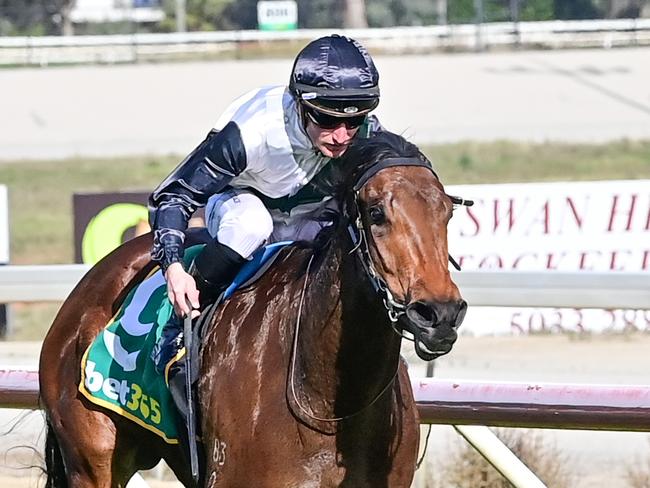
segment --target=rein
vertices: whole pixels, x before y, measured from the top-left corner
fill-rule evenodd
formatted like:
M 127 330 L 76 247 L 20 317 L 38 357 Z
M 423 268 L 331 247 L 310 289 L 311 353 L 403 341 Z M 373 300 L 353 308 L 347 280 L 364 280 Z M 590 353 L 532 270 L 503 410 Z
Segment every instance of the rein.
M 353 245 L 351 253 L 356 251 L 375 291 L 382 295 L 384 305 L 387 309 L 393 330 L 403 337 L 394 325 L 401 314 L 405 313 L 406 306 L 394 300 L 393 296 L 384 280 L 376 272 L 371 261 L 365 236 L 365 232 L 361 221 L 358 202 L 359 192 L 366 182 L 380 170 L 392 166 L 402 166 L 411 165 L 424 166 L 433 171 L 430 165 L 417 158 L 386 158 L 367 169 L 357 180 L 353 188 L 357 217 L 354 225 L 348 214 L 348 230 L 352 239 Z M 393 384 L 399 371 L 399 361 L 389 381 L 369 403 L 353 413 L 337 417 L 325 418 L 314 415 L 299 401 L 295 386 L 295 369 L 298 346 L 298 339 L 304 300 L 311 266 L 314 256 L 312 255 L 308 264 L 301 293 L 295 329 L 289 381 L 293 401 L 304 415 L 313 420 L 321 422 L 340 422 L 357 416 L 368 409 L 378 401 Z
M 290 376 L 289 380 L 292 397 L 299 410 L 310 419 L 322 422 L 340 422 L 355 417 L 374 405 L 393 384 L 398 373 L 399 369 L 399 362 L 390 380 L 373 399 L 373 400 L 356 412 L 338 417 L 326 418 L 315 416 L 305 407 L 302 404 L 298 398 L 295 387 L 295 369 L 298 346 L 298 339 L 302 313 L 302 309 L 308 281 L 309 273 L 314 257 L 312 254 L 308 264 L 301 293 L 294 335 L 293 348 L 290 369 Z
M 407 305 L 395 299 L 387 283 L 375 270 L 369 251 L 369 240 L 362 222 L 359 203 L 360 199 L 359 195 L 361 190 L 365 185 L 376 173 L 385 168 L 399 166 L 416 166 L 428 168 L 438 180 L 438 177 L 428 161 L 416 157 L 410 158 L 392 157 L 383 159 L 367 168 L 357 179 L 353 187 L 356 218 L 352 219 L 346 207 L 344 213 L 348 221 L 347 229 L 353 244 L 350 254 L 355 253 L 364 268 L 366 275 L 374 290 L 381 298 L 394 332 L 401 337 L 411 341 L 415 339 L 404 335 L 404 331 L 396 326 L 400 316 L 406 313 Z M 307 266 L 300 298 L 294 335 L 293 348 L 291 360 L 289 381 L 292 398 L 295 404 L 304 415 L 313 420 L 321 422 L 340 422 L 357 416 L 375 404 L 393 384 L 399 371 L 399 360 L 396 368 L 389 381 L 369 403 L 353 413 L 337 417 L 327 418 L 319 417 L 311 413 L 300 401 L 296 392 L 295 370 L 298 346 L 298 339 L 301 321 L 302 311 L 310 271 L 314 256 L 312 255 Z M 454 206 L 462 205 L 469 206 L 473 205 L 473 201 L 447 195 Z M 450 262 L 460 271 L 460 268 L 454 259 L 449 255 Z

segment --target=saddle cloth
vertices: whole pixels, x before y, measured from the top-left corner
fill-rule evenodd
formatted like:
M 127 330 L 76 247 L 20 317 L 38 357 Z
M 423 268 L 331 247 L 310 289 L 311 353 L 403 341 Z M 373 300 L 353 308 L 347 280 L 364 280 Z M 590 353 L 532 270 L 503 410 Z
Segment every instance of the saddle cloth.
M 146 429 L 159 435 L 166 443 L 178 444 L 176 410 L 163 375 L 157 373 L 150 355 L 153 347 L 159 339 L 163 328 L 173 313 L 173 308 L 167 297 L 165 280 L 161 270 L 157 267 L 145 280 L 129 292 L 118 312 L 87 349 L 81 363 L 81 379 L 78 389 L 89 401 L 131 420 Z M 292 242 L 279 242 L 258 250 L 242 268 L 232 283 L 223 294 L 222 301 L 229 297 L 238 289 L 254 282 L 270 267 L 279 251 Z M 185 253 L 185 265 L 189 265 L 204 246 L 198 245 L 187 249 Z

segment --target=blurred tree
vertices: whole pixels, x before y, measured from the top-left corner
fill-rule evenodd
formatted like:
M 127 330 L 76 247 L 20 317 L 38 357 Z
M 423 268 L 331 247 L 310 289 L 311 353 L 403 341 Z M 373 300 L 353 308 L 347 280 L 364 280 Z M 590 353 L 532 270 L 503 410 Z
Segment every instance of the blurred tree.
M 475 0 L 297 0 L 299 28 L 340 28 L 385 27 L 401 25 L 431 25 L 446 21 L 452 24 L 463 23 L 472 23 L 476 21 Z M 75 0 L 0 0 L 0 35 L 25 35 L 72 34 L 70 15 Z M 644 8 L 650 9 L 650 0 L 517 0 L 518 18 L 523 21 L 562 19 L 578 19 L 638 17 Z M 257 0 L 186 0 L 187 28 L 191 31 L 210 30 L 257 29 Z M 484 22 L 512 21 L 512 0 L 483 0 Z M 175 10 L 176 0 L 161 0 L 167 18 L 153 30 L 173 32 L 176 28 Z M 89 30 L 81 25 L 80 31 Z M 92 32 L 99 32 L 97 25 Z
M 439 22 L 440 0 L 298 0 L 298 22 L 300 28 L 354 28 L 367 26 L 374 27 L 385 27 L 401 25 L 431 25 Z M 257 0 L 187 0 L 188 30 L 209 29 L 257 29 Z M 518 0 L 519 20 L 526 21 L 561 19 L 581 19 L 601 17 L 608 5 L 624 2 L 636 4 L 647 0 Z M 443 0 L 446 8 L 448 23 L 472 23 L 476 21 L 475 0 Z M 484 22 L 502 22 L 511 20 L 511 0 L 483 0 Z M 174 0 L 164 0 L 168 17 L 165 30 L 174 30 Z
M 438 23 L 438 3 L 430 0 L 366 0 L 366 4 L 368 12 L 368 22 L 370 26 L 375 27 L 427 25 Z M 455 0 L 449 3 L 455 3 Z
M 395 25 L 395 20 L 392 11 L 388 2 L 381 0 L 368 0 L 366 5 L 367 11 L 367 17 L 369 26 L 374 27 L 383 27 Z
M 455 0 L 448 3 L 448 20 L 450 24 L 467 23 L 471 23 L 475 21 L 476 15 L 474 5 L 474 0 Z
M 298 0 L 298 20 L 300 28 L 340 28 L 343 24 L 343 14 L 342 9 L 338 7 L 337 0 Z
M 537 21 L 554 20 L 554 9 L 553 0 L 534 0 L 536 1 L 519 0 L 519 20 L 524 21 Z
M 518 0 L 519 20 L 526 21 L 532 21 L 551 20 L 555 18 L 594 18 L 592 17 L 573 17 L 569 15 L 585 15 L 585 13 L 597 12 L 591 0 Z M 474 0 L 455 0 L 448 3 L 448 18 L 450 23 L 470 23 L 476 21 L 476 16 Z M 506 22 L 512 20 L 510 0 L 483 0 L 484 14 L 484 22 Z
M 603 17 L 593 0 L 554 0 L 554 15 L 556 19 L 563 20 L 592 19 Z
M 232 29 L 258 29 L 257 12 L 257 0 L 238 0 L 234 1 L 230 0 L 224 10 L 223 15 Z
M 0 0 L 0 35 L 52 35 L 61 34 L 71 26 L 68 15 L 74 0 Z
M 225 30 L 243 28 L 232 22 L 231 16 L 225 14 L 227 9 L 236 0 L 186 0 L 186 23 L 188 31 L 202 31 Z M 159 26 L 159 30 L 167 32 L 171 32 L 176 30 L 176 0 L 163 0 L 162 5 L 166 16 Z M 256 0 L 253 4 L 253 9 L 256 17 Z M 240 0 L 235 3 L 248 3 Z
M 429 25 L 438 23 L 438 5 L 430 0 L 404 0 L 400 2 L 395 2 L 397 7 L 393 9 L 396 13 L 396 17 L 399 25 Z

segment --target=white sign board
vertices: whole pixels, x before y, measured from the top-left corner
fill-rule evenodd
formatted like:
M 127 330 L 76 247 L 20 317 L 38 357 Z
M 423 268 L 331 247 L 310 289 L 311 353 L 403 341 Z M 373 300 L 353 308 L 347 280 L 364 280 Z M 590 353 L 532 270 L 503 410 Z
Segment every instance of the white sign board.
M 449 224 L 449 251 L 464 270 L 497 269 L 531 271 L 541 270 L 650 272 L 650 180 L 447 186 L 447 193 L 476 201 L 474 206 L 458 208 Z M 650 330 L 650 311 L 614 311 L 565 309 L 481 309 L 473 311 L 471 307 L 462 329 L 474 335 L 566 331 L 618 331 L 626 329 Z
M 10 244 L 9 235 L 8 212 L 8 198 L 7 187 L 4 185 L 0 185 L 0 264 L 7 264 L 9 261 L 9 248 Z
M 83 23 L 87 22 L 94 23 L 126 21 L 141 22 L 159 22 L 165 18 L 164 12 L 160 7 L 160 2 L 156 0 L 76 0 L 73 5 L 70 15 L 72 21 L 78 23 Z
M 276 1 L 259 1 L 257 4 L 259 30 L 292 30 L 297 28 L 298 13 L 296 0 L 278 0 Z

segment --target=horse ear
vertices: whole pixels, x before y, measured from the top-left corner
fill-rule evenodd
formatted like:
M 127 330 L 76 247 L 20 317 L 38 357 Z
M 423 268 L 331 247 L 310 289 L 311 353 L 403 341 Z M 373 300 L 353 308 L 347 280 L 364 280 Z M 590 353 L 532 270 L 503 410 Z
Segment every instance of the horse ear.
M 340 200 L 342 208 L 341 214 L 343 218 L 345 218 L 347 222 L 352 222 L 356 220 L 359 214 L 358 202 L 357 199 L 357 192 L 350 187 Z

